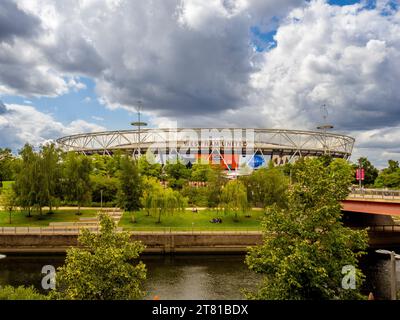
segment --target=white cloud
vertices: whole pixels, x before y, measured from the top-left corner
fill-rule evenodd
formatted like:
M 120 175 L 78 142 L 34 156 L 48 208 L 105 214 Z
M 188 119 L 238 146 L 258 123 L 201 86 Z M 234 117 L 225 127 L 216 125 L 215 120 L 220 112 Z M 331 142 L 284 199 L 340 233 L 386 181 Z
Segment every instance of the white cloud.
M 34 108 L 33 106 L 10 104 L 0 112 L 0 147 L 8 147 L 16 150 L 26 143 L 37 146 L 46 142 L 63 136 L 84 132 L 103 131 L 104 127 L 81 120 L 76 120 L 66 125 L 54 119 L 52 115 L 43 113 Z
M 92 116 L 92 119 L 98 121 L 103 121 L 106 120 L 102 117 L 96 116 Z
M 99 101 L 110 108 L 123 108 L 132 111 L 137 101 L 141 99 L 154 124 L 162 126 L 178 120 L 178 125 L 274 127 L 313 129 L 321 122 L 320 104 L 327 104 L 330 111 L 329 119 L 339 130 L 358 138 L 359 144 L 357 151 L 369 153 L 379 161 L 379 144 L 365 146 L 363 139 L 378 141 L 364 136 L 375 132 L 396 135 L 400 120 L 400 89 L 400 12 L 389 8 L 386 1 L 378 1 L 376 9 L 365 9 L 363 4 L 343 6 L 331 6 L 322 1 L 274 0 L 164 0 L 160 1 L 94 0 L 18 0 L 19 8 L 27 15 L 34 32 L 22 32 L 12 27 L 0 40 L 0 93 L 27 95 L 59 96 L 69 91 L 83 89 L 78 77 L 87 76 L 94 79 Z M 263 33 L 277 28 L 276 47 L 264 52 L 254 52 L 250 28 L 256 25 Z M 396 148 L 385 146 L 386 156 L 396 155 Z

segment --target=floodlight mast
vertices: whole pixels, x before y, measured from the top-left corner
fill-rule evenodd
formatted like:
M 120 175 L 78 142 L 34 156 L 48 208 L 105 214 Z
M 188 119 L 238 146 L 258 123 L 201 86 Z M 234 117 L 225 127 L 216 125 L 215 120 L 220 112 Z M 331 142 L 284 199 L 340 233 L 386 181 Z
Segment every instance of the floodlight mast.
M 137 158 L 139 159 L 141 155 L 141 127 L 143 127 L 147 126 L 147 123 L 141 121 L 142 102 L 142 101 L 138 100 L 137 105 L 135 108 L 137 112 L 138 120 L 137 122 L 132 122 L 131 125 L 135 127 L 138 127 L 138 148 L 137 150 L 138 154 Z M 135 155 L 135 151 L 134 154 L 132 155 Z
M 317 127 L 318 130 L 322 130 L 323 132 L 323 142 L 324 154 L 329 154 L 330 152 L 327 142 L 327 131 L 334 128 L 334 126 L 330 124 L 327 123 L 328 114 L 328 110 L 326 104 L 323 104 L 321 107 L 321 113 L 323 117 L 323 124 Z

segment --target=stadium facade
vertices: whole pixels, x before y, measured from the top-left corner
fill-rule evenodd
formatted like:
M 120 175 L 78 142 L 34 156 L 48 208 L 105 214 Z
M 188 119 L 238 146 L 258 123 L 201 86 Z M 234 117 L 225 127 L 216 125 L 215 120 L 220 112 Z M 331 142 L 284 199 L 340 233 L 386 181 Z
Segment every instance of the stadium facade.
M 228 170 L 235 170 L 243 166 L 247 166 L 253 169 L 257 169 L 266 166 L 271 160 L 277 165 L 295 161 L 300 157 L 316 157 L 327 154 L 333 157 L 348 159 L 351 155 L 355 140 L 350 136 L 319 131 L 308 131 L 277 129 L 225 128 L 176 128 L 172 129 L 153 129 L 112 131 L 78 134 L 57 139 L 57 143 L 64 151 L 73 151 L 85 154 L 96 154 L 110 155 L 119 150 L 133 155 L 146 154 L 149 161 L 155 161 L 159 163 L 164 163 L 178 159 L 186 163 L 207 162 L 217 164 L 219 163 Z

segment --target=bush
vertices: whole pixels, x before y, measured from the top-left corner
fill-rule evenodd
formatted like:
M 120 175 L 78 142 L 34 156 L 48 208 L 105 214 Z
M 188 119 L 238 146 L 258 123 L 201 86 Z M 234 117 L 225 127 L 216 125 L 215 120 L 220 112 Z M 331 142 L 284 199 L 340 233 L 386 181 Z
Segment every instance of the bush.
M 33 287 L 26 287 L 20 286 L 18 287 L 6 286 L 4 287 L 0 287 L 0 300 L 46 300 L 47 298 L 45 295 L 41 294 Z

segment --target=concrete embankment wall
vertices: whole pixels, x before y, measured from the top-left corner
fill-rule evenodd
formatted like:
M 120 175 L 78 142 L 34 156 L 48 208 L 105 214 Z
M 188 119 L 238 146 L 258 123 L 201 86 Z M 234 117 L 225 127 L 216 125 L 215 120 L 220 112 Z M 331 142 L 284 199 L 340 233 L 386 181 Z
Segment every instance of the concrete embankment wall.
M 262 233 L 184 233 L 136 233 L 132 235 L 132 239 L 142 241 L 146 246 L 145 253 L 243 253 L 247 251 L 247 248 L 262 243 Z M 4 234 L 0 234 L 0 253 L 64 253 L 68 247 L 77 246 L 77 235 L 14 234 L 8 235 Z M 369 232 L 369 244 L 371 248 L 379 248 L 398 247 L 400 244 L 400 232 Z
M 146 246 L 145 253 L 241 253 L 246 252 L 248 247 L 262 243 L 262 237 L 261 233 L 181 233 L 136 233 L 132 235 L 132 239 L 142 241 Z M 14 234 L 10 235 L 0 234 L 0 252 L 5 253 L 62 253 L 69 247 L 77 245 L 77 235 L 48 235 L 30 234 L 22 235 Z

